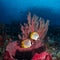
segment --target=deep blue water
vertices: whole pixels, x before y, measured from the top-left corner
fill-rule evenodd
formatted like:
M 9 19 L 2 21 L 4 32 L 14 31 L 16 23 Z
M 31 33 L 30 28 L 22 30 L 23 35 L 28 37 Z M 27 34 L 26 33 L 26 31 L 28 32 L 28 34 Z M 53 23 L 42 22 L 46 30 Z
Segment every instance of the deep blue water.
M 45 19 L 49 19 L 52 26 L 53 25 L 59 25 L 60 27 L 60 0 L 0 0 L 0 23 L 8 23 L 9 24 L 13 21 L 17 22 L 15 21 L 25 22 L 26 20 L 27 13 L 30 11 L 32 14 L 35 14 Z

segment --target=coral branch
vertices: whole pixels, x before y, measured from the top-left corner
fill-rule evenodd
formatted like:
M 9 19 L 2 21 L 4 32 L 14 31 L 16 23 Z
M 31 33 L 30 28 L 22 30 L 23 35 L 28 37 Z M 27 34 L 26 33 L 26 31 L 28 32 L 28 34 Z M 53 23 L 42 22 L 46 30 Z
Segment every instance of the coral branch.
M 35 16 L 31 17 L 31 13 L 29 13 L 27 18 L 28 20 L 28 24 L 24 24 L 24 26 L 21 26 L 22 33 L 23 37 L 21 38 L 26 39 L 27 39 L 30 33 L 33 32 L 38 32 L 39 35 L 42 40 L 45 36 L 48 30 L 49 21 L 48 20 L 45 24 L 44 19 L 40 18 L 39 20 L 38 17 L 39 16 L 33 15 Z

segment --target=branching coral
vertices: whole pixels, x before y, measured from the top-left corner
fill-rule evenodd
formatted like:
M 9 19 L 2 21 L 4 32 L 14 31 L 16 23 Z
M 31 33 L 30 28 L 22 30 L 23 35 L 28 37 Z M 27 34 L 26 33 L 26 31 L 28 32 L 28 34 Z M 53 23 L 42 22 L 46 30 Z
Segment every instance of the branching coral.
M 16 52 L 16 50 L 21 51 L 19 52 L 23 51 L 21 52 L 27 51 L 31 51 L 38 48 L 44 44 L 40 42 L 42 41 L 40 40 L 43 40 L 46 35 L 47 31 L 48 31 L 49 21 L 48 19 L 45 24 L 44 20 L 42 18 L 38 18 L 38 16 L 34 15 L 35 16 L 31 17 L 31 13 L 29 13 L 27 18 L 28 22 L 29 23 L 25 24 L 23 25 L 25 26 L 21 25 L 22 37 L 19 35 L 19 37 L 23 40 L 29 39 L 29 37 L 30 33 L 35 32 L 37 32 L 39 35 L 39 40 L 35 41 L 34 42 L 31 47 L 27 48 L 23 48 L 17 45 L 17 40 L 15 43 L 13 42 L 7 45 L 6 50 L 7 51 L 8 51 L 11 56 L 13 55 L 14 56 Z M 20 43 L 20 45 L 21 45 L 21 44 Z M 12 52 L 13 52 L 13 53 L 12 54 Z
M 38 18 L 38 16 L 34 15 L 35 16 L 31 17 L 31 13 L 29 13 L 27 18 L 28 22 L 28 24 L 24 24 L 24 26 L 21 25 L 22 35 L 23 37 L 22 38 L 23 40 L 28 38 L 29 34 L 32 32 L 38 32 L 39 35 L 42 40 L 45 36 L 48 30 L 49 22 L 49 20 L 46 21 L 46 24 L 42 18 Z

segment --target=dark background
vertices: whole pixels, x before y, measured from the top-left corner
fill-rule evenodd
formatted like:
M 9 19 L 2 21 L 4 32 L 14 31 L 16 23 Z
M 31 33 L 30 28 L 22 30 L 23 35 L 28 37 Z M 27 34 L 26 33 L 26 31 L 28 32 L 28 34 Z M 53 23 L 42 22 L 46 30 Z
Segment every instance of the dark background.
M 18 22 L 23 23 L 21 22 L 26 22 L 26 18 L 29 11 L 30 12 L 33 14 L 37 14 L 36 15 L 45 19 L 45 20 L 48 19 L 50 20 L 50 25 L 59 26 L 60 26 L 60 0 L 0 0 L 0 23 L 9 24 L 12 22 L 16 22 L 14 23 Z

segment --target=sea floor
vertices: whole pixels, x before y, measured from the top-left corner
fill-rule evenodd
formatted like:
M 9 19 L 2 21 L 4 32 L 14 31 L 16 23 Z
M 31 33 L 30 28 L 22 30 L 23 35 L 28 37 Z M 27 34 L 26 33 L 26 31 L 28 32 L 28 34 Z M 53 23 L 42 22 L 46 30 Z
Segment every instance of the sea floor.
M 48 52 L 52 55 L 52 59 L 55 60 L 60 60 L 60 50 L 58 49 L 56 49 L 52 47 L 51 47 L 46 51 Z M 4 55 L 0 54 L 0 60 L 3 60 L 3 56 Z

